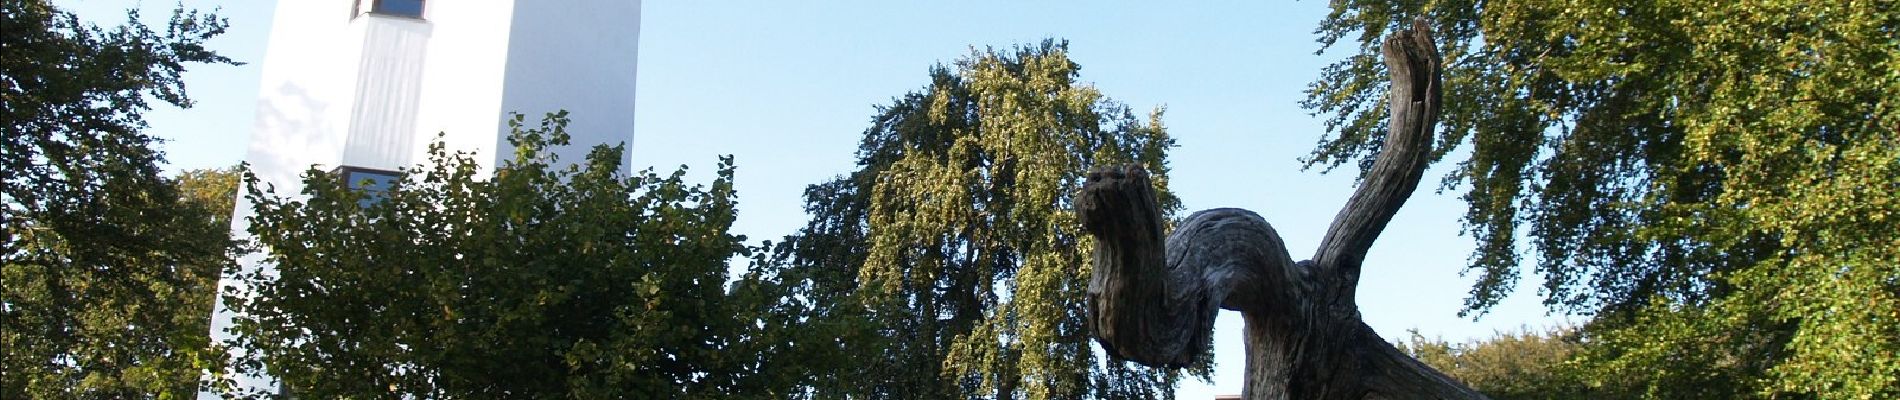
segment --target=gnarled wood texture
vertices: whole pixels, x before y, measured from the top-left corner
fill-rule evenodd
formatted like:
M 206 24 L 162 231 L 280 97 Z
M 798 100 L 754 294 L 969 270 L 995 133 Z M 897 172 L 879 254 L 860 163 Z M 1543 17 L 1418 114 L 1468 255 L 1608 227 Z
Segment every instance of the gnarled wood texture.
M 1075 204 L 1085 230 L 1098 240 L 1088 299 L 1091 329 L 1098 342 L 1116 356 L 1154 366 L 1182 367 L 1193 363 L 1208 347 L 1216 312 L 1225 308 L 1245 315 L 1247 356 L 1245 399 L 1402 399 L 1479 398 L 1483 396 L 1396 350 L 1360 320 L 1354 294 L 1365 253 L 1417 186 L 1427 162 L 1440 102 L 1440 62 L 1427 27 L 1418 21 L 1409 29 L 1397 32 L 1381 46 L 1392 78 L 1389 135 L 1370 172 L 1336 217 L 1311 261 L 1294 262 L 1275 230 L 1256 213 L 1238 209 L 1213 209 L 1193 213 L 1164 240 L 1161 217 L 1147 173 L 1136 166 L 1101 167 L 1092 172 Z

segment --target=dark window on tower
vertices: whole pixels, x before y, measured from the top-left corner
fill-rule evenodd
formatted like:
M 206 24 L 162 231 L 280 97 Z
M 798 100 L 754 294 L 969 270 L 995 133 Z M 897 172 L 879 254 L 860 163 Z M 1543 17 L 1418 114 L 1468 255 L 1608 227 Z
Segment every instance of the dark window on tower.
M 349 166 L 348 166 L 340 166 L 332 172 L 341 177 L 346 187 L 364 192 L 365 196 L 358 204 L 366 209 L 375 204 L 385 197 L 385 194 L 397 180 L 402 178 L 398 172 Z
M 378 14 L 422 19 L 424 10 L 425 0 L 356 0 L 356 5 L 352 7 L 354 12 L 359 13 L 366 12 Z M 369 9 L 364 9 L 361 5 L 366 2 L 370 3 Z
M 374 0 L 374 5 L 372 11 L 374 13 L 384 14 L 417 18 L 422 18 L 425 0 Z

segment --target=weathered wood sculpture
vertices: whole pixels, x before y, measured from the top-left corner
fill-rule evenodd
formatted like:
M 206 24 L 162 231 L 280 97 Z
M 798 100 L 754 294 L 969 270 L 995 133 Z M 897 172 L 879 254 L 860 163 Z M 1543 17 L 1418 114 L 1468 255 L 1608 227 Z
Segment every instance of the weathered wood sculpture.
M 1416 21 L 1410 29 L 1397 32 L 1383 43 L 1382 52 L 1391 75 L 1389 134 L 1372 168 L 1334 220 L 1312 260 L 1294 262 L 1276 232 L 1256 213 L 1239 209 L 1212 209 L 1191 214 L 1163 243 L 1163 222 L 1146 172 L 1133 166 L 1099 168 L 1091 172 L 1075 206 L 1086 231 L 1097 239 L 1088 303 L 1093 336 L 1113 355 L 1152 366 L 1183 367 L 1206 351 L 1219 309 L 1239 311 L 1245 316 L 1246 380 L 1243 396 L 1248 399 L 1479 398 L 1483 396 L 1398 351 L 1363 323 L 1355 302 L 1355 290 L 1367 250 L 1417 186 L 1427 163 L 1440 104 L 1440 61 L 1427 26 Z

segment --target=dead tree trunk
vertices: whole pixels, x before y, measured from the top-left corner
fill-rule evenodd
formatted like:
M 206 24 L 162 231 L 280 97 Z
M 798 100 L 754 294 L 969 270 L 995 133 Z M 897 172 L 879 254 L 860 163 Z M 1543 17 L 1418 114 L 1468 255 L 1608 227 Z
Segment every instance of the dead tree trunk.
M 1362 322 L 1354 298 L 1364 254 L 1416 187 L 1426 166 L 1440 103 L 1440 61 L 1427 27 L 1419 21 L 1408 30 L 1396 32 L 1381 48 L 1391 75 L 1389 134 L 1370 172 L 1337 215 L 1312 260 L 1294 262 L 1274 229 L 1254 212 L 1238 209 L 1214 209 L 1193 213 L 1163 242 L 1161 217 L 1147 174 L 1137 166 L 1107 167 L 1092 171 L 1076 205 L 1085 230 L 1097 239 L 1089 296 L 1090 322 L 1094 337 L 1113 355 L 1153 366 L 1183 367 L 1207 350 L 1216 313 L 1221 309 L 1240 311 L 1246 318 L 1246 384 L 1243 394 L 1246 399 L 1483 398 L 1480 394 L 1398 351 Z

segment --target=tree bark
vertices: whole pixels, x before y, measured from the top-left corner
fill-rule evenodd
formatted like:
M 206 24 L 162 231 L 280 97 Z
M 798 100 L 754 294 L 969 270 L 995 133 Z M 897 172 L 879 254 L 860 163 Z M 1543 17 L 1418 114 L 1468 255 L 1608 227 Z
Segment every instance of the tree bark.
M 1464 399 L 1484 396 L 1398 351 L 1363 323 L 1356 307 L 1355 290 L 1365 252 L 1417 186 L 1427 164 L 1440 102 L 1441 62 L 1426 25 L 1420 21 L 1388 38 L 1381 46 L 1391 77 L 1389 135 L 1371 170 L 1335 218 L 1312 260 L 1294 262 L 1276 231 L 1256 213 L 1239 209 L 1213 209 L 1193 213 L 1163 241 L 1163 223 L 1147 173 L 1135 166 L 1102 167 L 1092 171 L 1075 205 L 1084 228 L 1097 242 L 1088 300 L 1090 329 L 1098 342 L 1114 356 L 1153 366 L 1185 367 L 1208 351 L 1215 314 L 1222 309 L 1240 311 L 1246 319 L 1246 385 L 1242 395 L 1248 399 Z

